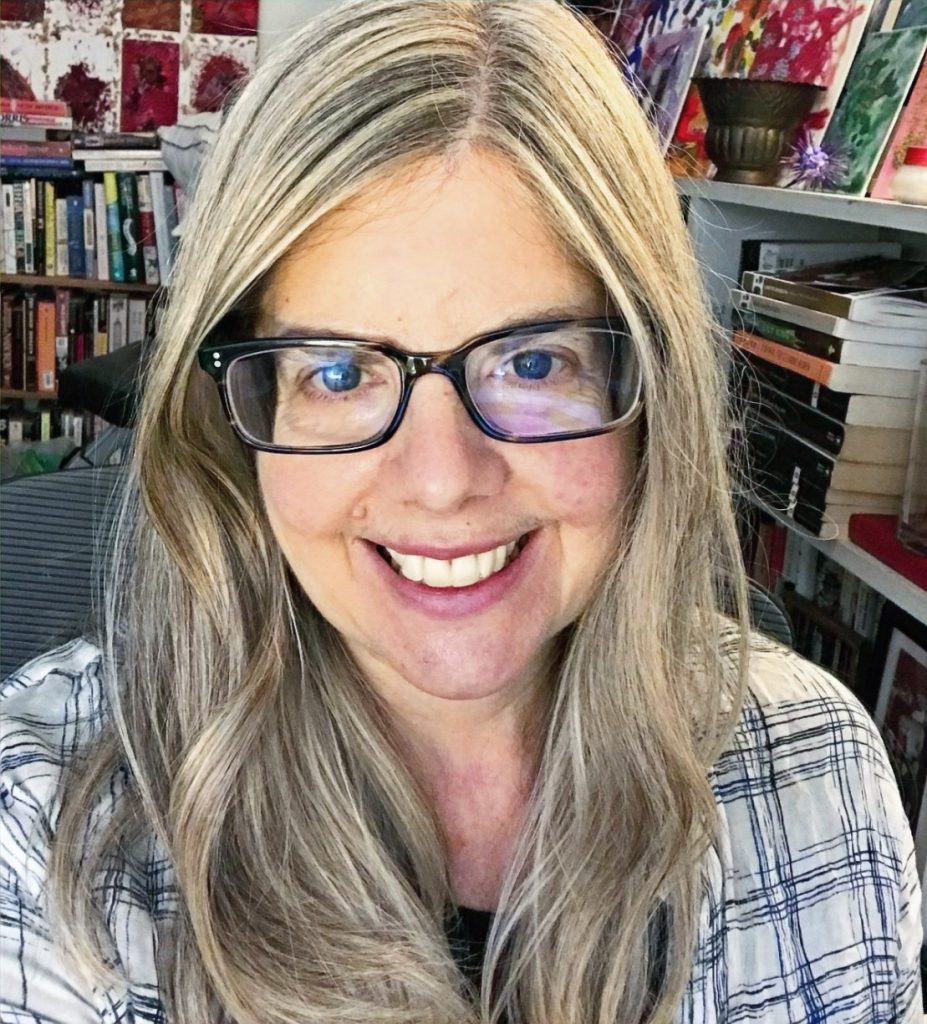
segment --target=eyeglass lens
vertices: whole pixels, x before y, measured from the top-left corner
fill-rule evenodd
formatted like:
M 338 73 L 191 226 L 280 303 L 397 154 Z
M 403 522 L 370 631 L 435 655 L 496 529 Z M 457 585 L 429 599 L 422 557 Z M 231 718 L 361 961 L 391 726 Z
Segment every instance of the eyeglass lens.
M 523 440 L 596 430 L 624 417 L 637 397 L 636 361 L 630 339 L 606 329 L 578 325 L 545 332 L 509 335 L 473 348 L 465 360 L 465 385 L 473 405 L 491 429 Z M 226 387 L 232 412 L 244 434 L 261 444 L 292 448 L 324 448 L 360 444 L 378 438 L 393 422 L 402 394 L 402 373 L 396 362 L 384 353 L 358 345 L 319 342 L 260 352 L 238 358 L 228 368 Z

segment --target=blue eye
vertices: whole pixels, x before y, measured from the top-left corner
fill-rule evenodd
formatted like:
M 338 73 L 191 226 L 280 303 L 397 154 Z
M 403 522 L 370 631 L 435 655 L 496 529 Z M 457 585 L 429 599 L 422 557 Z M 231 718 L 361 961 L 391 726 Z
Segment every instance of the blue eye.
M 553 365 L 553 358 L 549 353 L 541 351 L 526 351 L 518 354 L 512 358 L 512 366 L 517 376 L 524 379 L 539 380 L 547 377 L 551 372 Z
M 350 361 L 342 361 L 325 367 L 318 372 L 325 387 L 331 392 L 343 392 L 352 390 L 359 385 L 361 378 L 361 370 L 356 364 Z

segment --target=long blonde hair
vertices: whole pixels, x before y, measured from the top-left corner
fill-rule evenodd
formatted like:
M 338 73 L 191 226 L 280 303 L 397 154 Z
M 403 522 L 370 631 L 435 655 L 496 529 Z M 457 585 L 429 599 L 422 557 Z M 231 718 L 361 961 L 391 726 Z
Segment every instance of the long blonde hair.
M 62 943 L 78 963 L 104 977 L 92 881 L 133 836 L 153 836 L 175 867 L 180 906 L 159 964 L 159 983 L 173 1019 L 194 1024 L 232 1017 L 240 1024 L 511 1021 L 587 1024 L 669 1021 L 682 1000 L 697 937 L 704 859 L 718 822 L 707 771 L 731 733 L 746 676 L 748 638 L 744 581 L 730 499 L 723 354 L 708 317 L 677 201 L 649 127 L 602 40 L 583 18 L 555 0 L 348 0 L 336 3 L 272 53 L 237 99 L 197 185 L 146 383 L 132 477 L 110 583 L 105 650 L 110 723 L 68 784 L 50 861 Z M 451 894 L 439 827 L 400 755 L 390 725 L 336 634 L 294 584 L 263 514 L 251 456 L 229 432 L 211 382 L 195 366 L 197 347 L 226 316 L 258 303 L 261 283 L 293 244 L 331 211 L 384 176 L 424 156 L 459 154 L 475 146 L 503 155 L 532 191 L 565 251 L 597 277 L 633 329 L 645 377 L 645 423 L 623 540 L 588 609 L 568 632 L 543 728 L 539 771 L 524 829 L 494 917 L 481 994 L 473 993 L 452 959 L 443 926 Z M 94 795 L 120 764 L 129 767 L 130 793 L 108 831 L 88 850 L 85 826 Z

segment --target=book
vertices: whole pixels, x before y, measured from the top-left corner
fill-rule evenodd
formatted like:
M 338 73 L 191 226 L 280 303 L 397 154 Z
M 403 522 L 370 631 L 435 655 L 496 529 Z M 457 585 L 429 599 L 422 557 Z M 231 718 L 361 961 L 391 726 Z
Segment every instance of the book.
M 85 277 L 84 223 L 84 202 L 82 196 L 67 196 L 65 200 L 67 216 L 67 240 L 68 276 L 80 278 Z
M 850 341 L 903 345 L 920 345 L 923 337 L 923 330 L 917 327 L 909 328 L 894 326 L 889 327 L 863 323 L 845 318 L 817 311 L 798 304 L 732 288 L 731 301 L 735 309 L 752 313 L 759 313 L 777 320 L 785 321 Z
M 92 179 L 87 178 L 82 182 L 83 224 L 82 234 L 83 238 L 85 277 L 92 279 L 97 279 L 96 254 L 96 237 L 94 209 L 95 205 L 94 186 Z
M 102 182 L 93 182 L 94 200 L 94 216 L 97 280 L 109 280 L 109 255 L 107 213 L 104 186 Z
M 127 342 L 128 320 L 128 295 L 123 293 L 114 293 L 109 296 L 109 307 L 108 314 L 109 330 L 108 343 L 109 351 L 113 352 L 125 346 Z
M 55 198 L 55 219 L 56 253 L 55 276 L 67 277 L 69 272 L 69 264 L 68 211 L 66 198 Z
M 135 173 L 116 172 L 115 176 L 117 184 L 125 275 L 125 281 L 135 283 L 144 282 L 144 269 L 140 238 L 139 212 L 137 186 Z
M 807 491 L 806 500 L 816 505 L 823 501 L 831 488 L 853 492 L 857 491 L 898 496 L 903 492 L 906 467 L 886 465 L 876 462 L 852 462 L 826 453 L 782 425 L 758 414 L 748 420 L 746 437 L 755 472 L 761 472 L 768 479 L 777 478 L 792 485 L 799 473 L 802 485 Z
M 910 94 L 889 140 L 877 169 L 870 184 L 869 192 L 872 197 L 882 199 L 892 199 L 892 178 L 903 163 L 906 151 L 911 146 L 927 146 L 927 60 L 922 65 L 913 85 Z
M 4 132 L 0 145 L 0 156 L 25 158 L 32 156 L 45 158 L 49 157 L 71 159 L 71 143 L 59 141 L 31 141 L 9 140 Z
M 68 170 L 73 169 L 73 163 L 70 157 L 31 155 L 17 156 L 0 154 L 0 170 L 5 171 L 12 169 L 25 169 L 42 174 L 47 170 L 55 169 Z
M 85 173 L 103 173 L 110 171 L 135 174 L 143 172 L 158 171 L 166 172 L 168 169 L 166 164 L 160 156 L 152 155 L 144 159 L 137 158 L 133 159 L 110 157 L 103 159 L 94 159 L 84 158 L 83 167 Z
M 927 357 L 927 331 L 923 332 L 922 345 L 896 346 L 888 344 L 868 343 L 848 341 L 759 314 L 753 314 L 744 318 L 744 329 L 752 333 L 805 353 L 833 362 L 865 366 L 905 369 L 917 369 L 921 361 Z
M 28 274 L 36 273 L 35 258 L 35 181 L 33 179 L 23 183 L 23 202 L 24 272 Z
M 46 244 L 46 212 L 45 203 L 46 195 L 43 181 L 35 181 L 34 185 L 35 215 L 34 250 L 34 262 L 36 274 L 42 274 L 45 266 Z
M 104 355 L 109 352 L 108 321 L 109 301 L 104 297 L 95 297 L 93 304 L 94 356 Z
M 887 465 L 907 466 L 912 430 L 869 426 L 848 425 L 756 379 L 746 377 L 740 382 L 746 416 L 760 414 L 766 419 L 782 426 L 831 455 L 839 455 L 849 462 L 876 462 Z
M 14 249 L 15 253 L 16 274 L 25 274 L 25 224 L 24 209 L 25 199 L 24 194 L 25 182 L 18 181 L 13 184 Z
M 832 261 L 873 256 L 881 256 L 887 258 L 897 258 L 901 256 L 902 248 L 899 242 L 852 241 L 842 240 L 827 241 L 749 240 L 742 243 L 741 250 L 742 271 L 752 270 L 764 274 L 776 274 Z
M 68 289 L 60 288 L 55 290 L 55 360 L 56 380 L 69 364 L 69 333 L 70 293 Z
M 103 151 L 145 150 L 144 151 L 156 150 L 160 148 L 160 141 L 156 132 L 128 132 L 94 133 L 80 131 L 73 134 L 73 145 L 75 149 L 92 151 L 96 153 Z
M 2 137 L 4 142 L 31 142 L 35 143 L 54 142 L 66 142 L 70 144 L 72 135 L 70 131 L 47 127 L 42 125 L 22 124 L 6 124 L 0 114 L 0 124 L 3 128 Z
M 3 259 L 3 269 L 6 274 L 17 274 L 16 246 L 16 227 L 14 209 L 14 185 L 10 183 L 3 183 L 0 192 L 0 198 L 2 202 Z
M 55 354 L 55 301 L 39 300 L 36 309 L 36 375 L 37 391 L 53 395 L 56 389 Z
M 32 291 L 27 291 L 23 293 L 24 355 L 24 381 L 23 386 L 25 390 L 33 391 L 37 390 L 36 335 L 36 293 Z
M 899 398 L 876 395 L 853 394 L 834 390 L 800 374 L 765 360 L 746 351 L 738 350 L 732 364 L 735 375 L 748 374 L 751 378 L 795 399 L 848 426 L 870 426 L 905 430 L 910 429 L 914 417 L 916 385 L 915 379 L 910 397 Z
M 160 172 L 150 172 L 149 177 L 149 183 L 155 230 L 156 249 L 158 262 L 159 282 L 167 283 L 170 269 L 172 242 L 170 236 L 166 205 L 164 174 Z
M 12 314 L 13 296 L 9 293 L 3 293 L 0 297 L 0 386 L 4 389 L 12 389 Z
M 38 115 L 60 117 L 71 117 L 70 107 L 63 101 L 53 100 L 45 100 L 23 99 L 5 96 L 0 98 L 0 113 L 28 115 Z
M 145 173 L 137 175 L 138 204 L 140 235 L 140 240 L 142 251 L 144 274 L 144 279 L 147 284 L 159 285 L 160 278 L 151 183 L 149 174 Z
M 100 163 L 112 160 L 128 164 L 142 163 L 154 160 L 161 160 L 159 148 L 128 148 L 122 147 L 102 149 L 94 148 L 81 148 L 75 144 L 72 153 L 73 159 L 81 162 Z
M 735 330 L 733 337 L 733 345 L 767 361 L 793 371 L 832 389 L 859 394 L 876 394 L 906 398 L 916 393 L 917 371 L 911 370 L 849 365 L 831 362 L 793 349 L 789 347 L 743 330 Z
M 56 190 L 53 182 L 46 181 L 41 184 L 45 195 L 45 236 L 44 273 L 48 276 L 55 276 L 57 256 L 57 226 L 56 203 Z
M 118 186 L 115 172 L 106 172 L 103 177 L 104 191 L 106 206 L 108 244 L 109 256 L 109 279 L 116 282 L 122 282 L 126 280 L 126 272 L 123 251 L 123 241 Z
M 802 268 L 781 276 L 775 276 L 746 271 L 742 279 L 742 289 L 746 292 L 802 306 L 808 309 L 838 317 L 870 324 L 927 330 L 927 263 L 913 260 L 888 260 L 872 257 Z
M 870 34 L 863 43 L 847 78 L 843 92 L 823 140 L 824 147 L 832 147 L 844 155 L 844 165 L 840 170 L 834 190 L 854 195 L 864 194 L 886 142 L 892 131 L 910 87 L 927 50 L 927 27 Z
M 146 341 L 146 333 L 147 301 L 143 298 L 128 297 L 126 340 L 126 344 L 133 344 Z

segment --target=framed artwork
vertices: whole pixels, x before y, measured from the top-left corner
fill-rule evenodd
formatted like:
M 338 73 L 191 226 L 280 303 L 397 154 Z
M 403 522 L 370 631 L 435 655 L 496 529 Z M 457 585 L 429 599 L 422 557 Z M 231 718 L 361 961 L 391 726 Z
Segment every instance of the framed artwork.
M 878 685 L 874 717 L 884 739 L 899 785 L 905 809 L 914 832 L 918 830 L 918 820 L 922 813 L 927 772 L 927 626 L 888 602 L 883 609 L 871 664 L 873 669 L 871 682 Z
M 671 141 L 684 106 L 692 76 L 707 33 L 707 27 L 701 26 L 664 34 L 653 37 L 643 52 L 638 74 L 644 90 L 642 99 L 644 110 L 655 123 L 664 154 Z

